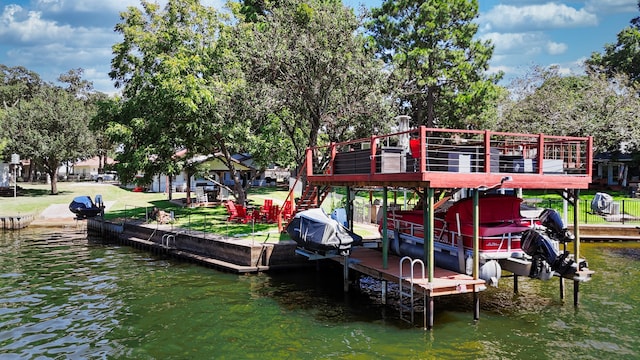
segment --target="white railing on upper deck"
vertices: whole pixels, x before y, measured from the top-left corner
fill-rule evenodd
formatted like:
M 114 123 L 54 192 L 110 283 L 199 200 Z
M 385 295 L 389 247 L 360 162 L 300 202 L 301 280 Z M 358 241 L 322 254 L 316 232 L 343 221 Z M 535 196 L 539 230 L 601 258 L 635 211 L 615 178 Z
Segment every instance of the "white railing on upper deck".
M 555 174 L 591 176 L 592 170 L 592 137 L 553 136 L 541 134 L 522 134 L 486 131 L 441 129 L 421 127 L 409 131 L 371 137 L 309 149 L 308 158 L 314 150 L 330 159 L 329 166 L 321 173 L 309 173 L 314 175 L 403 173 L 426 172 L 497 173 L 526 173 L 551 175 Z

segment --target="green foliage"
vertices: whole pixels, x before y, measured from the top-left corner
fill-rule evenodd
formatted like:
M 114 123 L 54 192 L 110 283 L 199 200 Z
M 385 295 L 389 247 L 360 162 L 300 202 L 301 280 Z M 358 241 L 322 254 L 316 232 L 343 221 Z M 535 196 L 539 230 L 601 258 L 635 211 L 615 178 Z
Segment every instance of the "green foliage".
M 366 39 L 358 33 L 360 24 L 351 10 L 340 2 L 315 0 L 307 1 L 290 0 L 278 2 L 278 6 L 268 9 L 261 23 L 240 24 L 238 29 L 246 39 L 239 43 L 237 49 L 245 66 L 245 72 L 260 105 L 256 106 L 262 113 L 254 117 L 260 124 L 277 118 L 281 121 L 279 133 L 289 138 L 281 145 L 287 146 L 290 153 L 289 159 L 283 159 L 284 163 L 298 162 L 303 158 L 306 147 L 318 145 L 321 132 L 328 141 L 344 140 L 365 132 L 367 137 L 385 127 L 385 123 L 390 117 L 381 87 L 386 81 L 381 66 L 365 48 Z
M 15 106 L 19 103 L 20 100 L 30 100 L 43 84 L 43 83 L 38 74 L 21 66 L 14 67 L 10 67 L 0 64 L 0 100 L 2 103 L 4 109 Z
M 631 82 L 638 84 L 640 81 L 640 16 L 631 20 L 631 25 L 620 31 L 617 36 L 617 42 L 604 45 L 604 53 L 600 53 L 596 52 L 592 53 L 591 58 L 586 61 L 586 65 L 593 71 L 601 71 L 613 78 L 617 74 L 626 74 Z M 640 10 L 640 2 L 638 6 Z
M 598 74 L 575 76 L 561 76 L 555 68 L 534 68 L 531 74 L 515 83 L 515 100 L 508 99 L 503 106 L 502 116 L 496 126 L 496 130 L 529 133 L 543 133 L 551 135 L 578 136 L 594 136 L 594 146 L 596 151 L 608 151 L 631 150 L 640 144 L 640 101 L 635 90 L 624 85 L 627 81 L 619 78 L 613 82 Z M 625 143 L 626 149 L 620 145 Z
M 372 9 L 368 29 L 372 32 L 378 54 L 393 70 L 392 83 L 398 111 L 411 115 L 415 125 L 421 125 L 459 128 L 463 127 L 482 126 L 488 121 L 486 113 L 490 114 L 501 92 L 496 84 L 503 74 L 488 76 L 485 72 L 494 49 L 490 43 L 473 40 L 479 26 L 472 21 L 478 16 L 478 5 L 476 0 L 403 0 L 399 1 L 385 0 L 380 8 Z
M 10 140 L 8 151 L 19 153 L 23 158 L 32 159 L 43 165 L 52 180 L 51 185 L 51 193 L 56 195 L 57 191 L 56 185 L 58 169 L 62 162 L 71 161 L 90 156 L 96 148 L 88 126 L 91 115 L 88 110 L 84 101 L 63 89 L 49 85 L 41 87 L 32 97 L 29 101 L 22 101 L 8 110 L 8 115 L 5 122 L 5 134 Z

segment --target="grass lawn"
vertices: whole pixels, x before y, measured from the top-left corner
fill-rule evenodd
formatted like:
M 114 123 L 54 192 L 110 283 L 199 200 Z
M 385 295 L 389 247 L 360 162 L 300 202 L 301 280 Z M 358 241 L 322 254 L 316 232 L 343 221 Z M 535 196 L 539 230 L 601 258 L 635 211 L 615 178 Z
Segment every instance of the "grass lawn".
M 20 214 L 30 214 L 37 215 L 52 204 L 69 204 L 75 196 L 86 195 L 93 197 L 98 194 L 102 195 L 104 201 L 116 201 L 111 209 L 120 210 L 127 208 L 125 207 L 153 206 L 153 202 L 166 199 L 166 195 L 162 194 L 148 193 L 135 193 L 112 184 L 102 184 L 91 182 L 58 182 L 58 195 L 50 195 L 50 185 L 37 183 L 18 183 L 22 189 L 18 197 L 0 197 L 0 216 L 4 216 Z
M 244 224 L 230 223 L 226 221 L 227 214 L 224 206 L 186 208 L 169 201 L 165 193 L 145 193 L 133 192 L 113 184 L 102 184 L 91 182 L 60 182 L 58 185 L 59 195 L 50 195 L 50 185 L 44 184 L 20 183 L 22 189 L 18 197 L 0 197 L 0 216 L 8 216 L 22 214 L 32 214 L 36 216 L 52 204 L 69 204 L 75 196 L 86 195 L 93 197 L 100 194 L 105 202 L 111 204 L 104 217 L 117 221 L 145 220 L 148 213 L 155 207 L 174 214 L 173 226 L 199 232 L 205 232 L 231 236 L 252 237 L 259 241 L 268 241 L 288 239 L 287 234 L 280 234 L 276 224 Z M 251 188 L 248 198 L 256 205 L 263 204 L 264 199 L 270 198 L 277 204 L 282 204 L 287 197 L 288 191 L 271 187 Z M 562 212 L 562 198 L 555 192 L 539 192 L 527 191 L 524 195 L 525 199 L 534 199 L 539 207 L 551 207 Z M 606 222 L 601 216 L 590 214 L 590 202 L 596 192 L 584 190 L 581 194 L 580 223 L 598 224 Z M 625 213 L 640 217 L 640 201 L 628 198 L 623 193 L 610 193 L 616 201 L 625 200 Z M 377 235 L 375 230 L 355 224 L 355 229 L 358 234 L 366 236 Z M 326 208 L 343 206 L 339 202 L 331 204 L 326 201 L 323 205 L 328 214 L 332 209 Z M 404 199 L 398 194 L 390 194 L 391 198 L 401 204 Z M 362 192 L 358 194 L 364 202 L 369 200 L 369 194 Z M 184 199 L 185 193 L 174 193 L 174 199 Z M 573 207 L 569 206 L 569 218 L 573 217 Z M 378 198 L 382 194 L 374 193 L 372 198 Z M 411 203 L 416 200 L 410 197 Z

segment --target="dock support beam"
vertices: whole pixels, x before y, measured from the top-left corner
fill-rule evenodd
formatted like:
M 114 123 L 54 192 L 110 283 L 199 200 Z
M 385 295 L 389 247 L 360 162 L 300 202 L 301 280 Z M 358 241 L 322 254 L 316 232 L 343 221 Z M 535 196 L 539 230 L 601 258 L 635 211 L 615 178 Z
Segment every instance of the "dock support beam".
M 580 242 L 579 219 L 579 200 L 580 190 L 575 188 L 574 193 L 574 214 L 573 218 L 574 226 L 574 257 L 575 261 L 579 264 L 580 258 Z M 579 303 L 579 281 L 574 279 L 574 307 L 577 307 Z
M 428 187 L 425 192 L 423 201 L 424 205 L 423 211 L 424 237 L 423 235 L 424 243 L 424 257 L 423 261 L 427 264 L 428 281 L 433 283 L 434 273 L 434 188 Z
M 381 283 L 381 303 L 384 304 L 382 305 L 387 304 L 387 282 L 386 280 L 382 280 Z
M 479 294 L 476 288 L 476 284 L 472 287 L 474 288 L 473 293 L 473 301 L 474 311 L 473 309 L 474 315 L 474 321 L 478 321 L 480 317 L 480 311 Z
M 389 249 L 388 228 L 388 220 L 387 213 L 388 209 L 387 206 L 388 189 L 385 185 L 383 188 L 382 217 L 382 253 L 383 269 L 388 269 L 388 253 Z
M 426 296 L 425 311 L 425 323 L 426 321 L 425 327 L 428 331 L 429 330 L 433 329 L 434 325 L 434 297 L 430 295 L 432 294 L 428 291 Z
M 344 263 L 343 270 L 343 289 L 344 293 L 348 293 L 349 289 L 349 256 L 348 254 L 343 256 Z
M 351 187 L 347 185 L 346 190 L 346 201 L 345 210 L 347 218 L 347 228 L 352 231 L 353 231 L 353 213 L 352 204 L 351 191 Z
M 475 190 L 473 196 L 473 276 L 475 280 L 479 279 L 479 189 Z M 480 309 L 478 292 L 474 284 L 473 298 L 474 296 L 474 320 L 479 320 L 479 315 Z

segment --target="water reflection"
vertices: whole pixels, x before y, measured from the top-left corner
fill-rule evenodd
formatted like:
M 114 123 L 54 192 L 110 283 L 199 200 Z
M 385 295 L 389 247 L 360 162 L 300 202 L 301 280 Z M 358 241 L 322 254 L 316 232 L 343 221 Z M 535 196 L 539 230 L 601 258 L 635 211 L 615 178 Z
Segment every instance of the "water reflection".
M 0 237 L 0 352 L 9 358 L 224 358 L 228 359 L 313 358 L 479 358 L 540 359 L 570 357 L 595 358 L 634 358 L 640 356 L 640 343 L 637 337 L 640 287 L 639 245 L 584 245 L 584 252 L 597 273 L 593 280 L 581 287 L 581 306 L 575 310 L 571 304 L 571 285 L 567 285 L 567 300 L 559 299 L 557 280 L 546 282 L 523 279 L 519 282 L 520 294 L 513 294 L 513 283 L 504 278 L 498 289 L 492 288 L 481 294 L 481 321 L 472 321 L 472 296 L 439 297 L 436 302 L 436 330 L 427 332 L 399 320 L 397 309 L 380 303 L 380 283 L 370 278 L 360 278 L 361 292 L 342 294 L 342 269 L 322 266 L 321 271 L 309 270 L 282 271 L 269 274 L 235 275 L 156 256 L 130 248 L 89 242 L 82 231 L 67 230 L 49 233 L 34 229 L 17 232 L 5 232 Z M 390 284 L 390 302 L 398 301 Z

